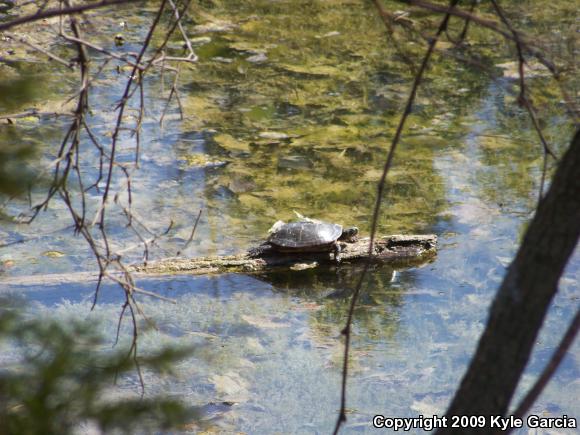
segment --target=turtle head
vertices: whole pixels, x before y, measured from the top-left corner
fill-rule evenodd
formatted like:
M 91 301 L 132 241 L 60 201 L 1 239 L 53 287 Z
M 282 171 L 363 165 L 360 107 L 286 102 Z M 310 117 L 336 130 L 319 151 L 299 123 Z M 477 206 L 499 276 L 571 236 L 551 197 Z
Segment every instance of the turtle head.
M 359 229 L 356 227 L 351 227 L 343 229 L 340 239 L 351 243 L 356 242 L 358 239 L 358 235 Z
M 281 229 L 281 228 L 287 223 L 281 220 L 277 220 L 268 231 L 269 234 L 271 234 L 275 233 Z

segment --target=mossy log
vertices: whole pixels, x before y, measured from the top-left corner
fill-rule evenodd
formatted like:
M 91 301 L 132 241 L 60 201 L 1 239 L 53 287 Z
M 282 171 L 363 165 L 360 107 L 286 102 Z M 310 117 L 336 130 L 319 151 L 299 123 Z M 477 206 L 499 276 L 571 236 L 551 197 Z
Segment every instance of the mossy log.
M 333 252 L 281 253 L 274 250 L 267 243 L 245 253 L 237 255 L 188 258 L 168 258 L 128 267 L 134 278 L 140 279 L 158 277 L 165 275 L 187 274 L 200 275 L 204 274 L 265 272 L 283 268 L 301 269 L 327 265 L 336 265 Z M 378 238 L 375 243 L 373 261 L 382 262 L 401 267 L 420 264 L 435 256 L 437 239 L 436 235 L 392 235 Z M 97 281 L 99 275 L 95 272 L 80 272 L 76 273 L 40 275 L 0 278 L 0 287 L 11 286 L 57 285 L 68 283 Z M 350 263 L 361 261 L 369 258 L 368 251 L 369 238 L 364 238 L 354 242 L 341 242 L 340 267 L 345 267 Z M 111 271 L 110 274 L 121 275 Z
M 261 272 L 278 268 L 293 268 L 314 267 L 325 264 L 336 264 L 333 252 L 320 252 L 284 253 L 278 252 L 269 245 L 265 244 L 257 248 L 251 249 L 246 253 L 238 255 L 194 258 L 190 259 L 176 258 L 165 259 L 134 267 L 134 270 L 140 274 L 174 274 L 179 273 L 202 274 L 234 272 L 243 273 Z M 437 235 L 392 235 L 376 239 L 372 260 L 402 266 L 415 265 L 424 262 L 435 255 L 436 251 Z M 369 258 L 368 248 L 369 238 L 364 238 L 354 242 L 339 242 L 341 246 L 340 260 L 342 265 Z

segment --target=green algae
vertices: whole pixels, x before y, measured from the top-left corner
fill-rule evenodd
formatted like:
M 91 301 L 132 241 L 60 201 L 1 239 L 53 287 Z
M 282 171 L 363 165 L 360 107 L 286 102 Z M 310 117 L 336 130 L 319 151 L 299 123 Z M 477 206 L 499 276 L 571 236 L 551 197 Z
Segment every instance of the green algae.
M 167 129 L 158 140 L 165 146 L 147 151 L 152 162 L 180 169 L 178 184 L 194 171 L 203 170 L 203 182 L 194 189 L 196 207 L 207 207 L 208 245 L 219 251 L 223 242 L 240 250 L 261 239 L 274 220 L 292 218 L 295 211 L 307 216 L 359 226 L 366 233 L 383 166 L 411 87 L 414 72 L 425 50 L 425 41 L 419 34 L 399 29 L 396 35 L 388 35 L 372 4 L 346 0 L 316 1 L 235 1 L 194 3 L 185 24 L 200 61 L 182 66 L 178 83 L 184 118 L 176 122 L 175 105 L 167 115 Z M 379 221 L 379 232 L 428 232 L 446 212 L 445 181 L 433 160 L 443 152 L 465 153 L 467 144 L 474 144 L 482 165 L 468 169 L 488 199 L 501 203 L 519 201 L 530 207 L 535 203 L 541 157 L 535 136 L 525 112 L 517 106 L 518 83 L 503 71 L 513 67 L 513 46 L 498 43 L 498 36 L 477 26 L 470 26 L 469 45 L 457 46 L 452 41 L 463 29 L 463 20 L 452 18 L 448 37 L 439 42 L 418 92 L 393 162 Z M 556 84 L 547 77 L 535 76 L 528 89 L 539 113 L 546 134 L 557 151 L 564 147 L 571 129 L 561 128 L 565 115 Z M 412 10 L 406 19 L 426 34 L 436 29 L 437 17 L 423 11 Z M 106 46 L 120 30 L 108 11 L 99 22 L 103 30 L 97 41 Z M 541 29 L 548 28 L 555 12 L 524 8 L 521 20 L 533 19 Z M 558 60 L 567 62 L 574 36 L 562 31 L 562 43 L 552 34 L 546 36 L 551 45 L 559 47 Z M 148 14 L 127 17 L 128 26 L 122 30 L 125 40 L 135 41 Z M 151 106 L 160 95 L 167 96 L 169 87 L 154 75 L 147 91 Z M 492 116 L 481 105 L 482 98 L 490 99 L 499 80 L 506 90 L 496 102 L 498 109 Z M 116 112 L 96 106 L 92 110 L 102 129 L 114 122 Z M 186 209 L 192 197 L 168 199 L 166 190 L 159 188 L 163 206 Z M 184 55 L 183 43 L 177 33 L 170 40 L 167 53 L 178 56 Z M 95 87 L 108 87 L 114 65 L 93 82 Z M 199 141 L 173 141 L 171 134 L 200 136 Z M 494 13 L 484 4 L 477 13 L 491 19 Z M 563 82 L 576 79 L 570 70 L 563 70 Z M 384 2 L 389 10 L 402 9 L 401 3 Z M 152 178 L 151 187 L 168 183 Z M 50 91 L 44 90 L 40 95 L 48 101 Z M 161 34 L 154 35 L 154 43 L 161 42 Z M 110 139 L 110 132 L 102 131 L 103 138 Z M 413 64 L 403 62 L 402 52 Z M 190 192 L 185 185 L 177 189 Z

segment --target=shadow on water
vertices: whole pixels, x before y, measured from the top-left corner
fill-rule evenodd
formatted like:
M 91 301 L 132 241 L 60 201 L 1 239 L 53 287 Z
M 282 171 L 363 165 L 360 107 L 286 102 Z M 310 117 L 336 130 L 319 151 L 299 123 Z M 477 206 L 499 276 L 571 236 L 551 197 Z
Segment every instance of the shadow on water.
M 342 264 L 338 266 L 318 267 L 304 270 L 286 270 L 253 275 L 257 279 L 271 285 L 275 291 L 299 297 L 314 299 L 348 299 L 356 287 L 364 266 L 359 264 Z M 390 281 L 396 272 L 387 265 L 373 265 L 370 273 L 377 276 L 380 282 L 376 283 L 378 288 L 387 288 Z

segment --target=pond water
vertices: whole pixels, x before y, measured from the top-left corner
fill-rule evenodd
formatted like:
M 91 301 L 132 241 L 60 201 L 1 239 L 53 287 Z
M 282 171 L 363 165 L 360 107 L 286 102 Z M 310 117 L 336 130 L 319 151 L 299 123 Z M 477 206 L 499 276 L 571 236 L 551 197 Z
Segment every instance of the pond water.
M 132 171 L 132 210 L 151 231 L 161 232 L 173 221 L 172 230 L 158 242 L 152 256 L 161 259 L 182 250 L 199 210 L 204 210 L 194 240 L 181 254 L 187 256 L 237 253 L 260 242 L 276 219 L 293 219 L 294 213 L 359 227 L 368 234 L 376 189 L 390 140 L 404 104 L 412 75 L 385 37 L 384 28 L 371 7 L 346 1 L 302 2 L 298 11 L 293 2 L 235 2 L 207 10 L 194 7 L 195 22 L 188 22 L 200 60 L 194 65 L 181 67 L 180 86 L 183 120 L 173 99 L 162 127 L 159 123 L 172 78 L 152 75 L 145 85 L 146 116 L 141 137 L 140 168 Z M 445 41 L 428 71 L 395 158 L 379 223 L 379 233 L 438 234 L 438 257 L 423 266 L 396 270 L 376 265 L 366 280 L 354 321 L 345 433 L 370 433 L 373 415 L 413 416 L 443 413 L 458 385 L 486 321 L 488 308 L 536 205 L 542 168 L 541 148 L 525 111 L 516 105 L 517 83 L 509 73 L 512 50 L 500 47 L 490 35 L 473 26 L 471 46 L 457 49 Z M 147 394 L 172 394 L 203 411 L 205 419 L 191 431 L 263 433 L 329 433 L 338 410 L 343 343 L 340 335 L 352 291 L 361 270 L 346 263 L 339 267 L 254 276 L 234 275 L 199 277 L 181 276 L 138 282 L 139 286 L 176 300 L 176 305 L 144 297 L 138 299 L 158 329 L 144 328 L 140 341 L 143 353 L 167 344 L 194 345 L 192 357 L 178 364 L 176 377 L 145 376 Z M 41 286 L 2 285 L 2 278 L 95 270 L 94 260 L 84 240 L 73 235 L 67 208 L 57 199 L 29 226 L 12 219 L 29 207 L 26 197 L 2 201 L 0 291 L 26 296 L 32 315 L 92 319 L 113 342 L 123 295 L 118 286 L 105 285 L 97 308 L 91 312 L 94 283 Z M 577 251 L 569 264 L 517 393 L 521 398 L 548 360 L 578 306 L 580 258 Z M 573 62 L 577 40 L 566 1 L 546 12 L 529 3 L 516 15 L 521 28 L 539 31 L 560 62 Z M 536 414 L 580 417 L 580 346 L 577 342 L 532 410 Z M 35 156 L 25 167 L 33 172 L 52 160 L 68 122 L 25 118 L 14 125 L 0 125 L 0 141 L 35 146 Z M 68 72 L 16 65 L 24 91 L 0 100 L 3 113 L 63 99 L 57 74 L 74 84 Z M 544 74 L 530 79 L 547 139 L 560 156 L 574 132 L 553 82 Z M 94 84 L 90 123 L 95 134 L 106 144 L 116 115 L 113 109 L 127 79 L 111 65 Z M 108 229 L 114 249 L 125 249 L 138 243 L 118 208 L 111 206 Z M 150 17 L 145 10 L 142 16 L 131 16 L 124 36 L 129 44 L 112 49 L 130 51 L 142 35 L 141 23 Z M 87 144 L 80 166 L 88 180 L 97 177 L 98 154 Z M 454 59 L 475 53 L 485 65 L 503 65 L 487 73 Z M 122 163 L 135 159 L 134 141 L 123 134 L 118 157 Z M 87 208 L 94 213 L 102 194 L 94 188 L 87 193 Z M 137 375 L 123 379 L 120 387 L 139 395 Z M 405 47 L 417 63 L 425 47 L 417 41 Z M 42 200 L 46 185 L 38 185 L 31 192 L 32 204 Z M 113 186 L 124 202 L 124 177 L 118 173 Z M 142 253 L 137 249 L 125 251 L 126 262 L 140 261 Z M 53 92 L 30 85 L 40 80 L 54 81 Z M 565 86 L 578 91 L 578 77 L 569 73 Z M 426 25 L 436 17 L 417 13 L 410 17 Z M 121 331 L 121 345 L 131 339 L 129 321 Z M 452 21 L 452 33 L 461 30 L 461 23 Z M 176 55 L 181 50 L 178 39 L 171 46 Z

